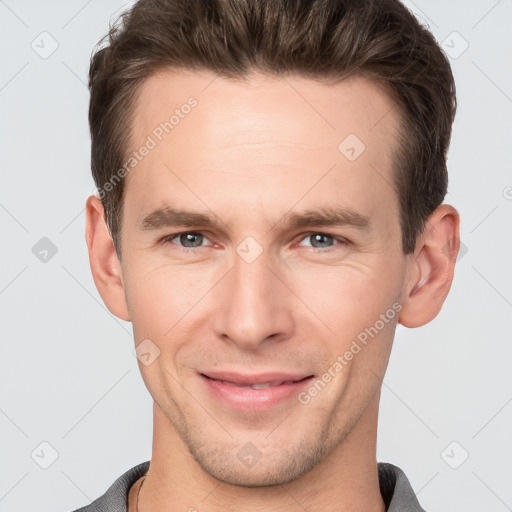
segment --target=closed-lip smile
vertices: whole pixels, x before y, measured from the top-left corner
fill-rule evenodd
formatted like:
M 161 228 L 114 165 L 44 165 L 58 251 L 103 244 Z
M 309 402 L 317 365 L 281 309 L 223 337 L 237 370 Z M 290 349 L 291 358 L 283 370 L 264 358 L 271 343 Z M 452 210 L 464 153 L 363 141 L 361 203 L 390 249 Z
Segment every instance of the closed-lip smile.
M 261 411 L 271 408 L 281 402 L 297 395 L 300 391 L 314 376 L 310 374 L 282 372 L 268 372 L 256 374 L 244 374 L 236 372 L 218 371 L 207 371 L 199 373 L 213 397 L 234 409 Z

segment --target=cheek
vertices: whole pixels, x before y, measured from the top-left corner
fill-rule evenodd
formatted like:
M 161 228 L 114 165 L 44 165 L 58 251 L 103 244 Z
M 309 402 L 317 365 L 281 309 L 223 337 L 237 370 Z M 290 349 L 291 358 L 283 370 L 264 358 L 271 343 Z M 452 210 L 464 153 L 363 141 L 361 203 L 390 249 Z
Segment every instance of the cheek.
M 125 280 L 125 289 L 127 294 L 129 311 L 137 341 L 141 336 L 159 339 L 169 336 L 171 330 L 178 327 L 182 328 L 187 322 L 180 322 L 197 306 L 212 287 L 215 282 L 215 272 L 212 268 L 201 270 L 197 267 L 191 268 L 161 263 L 161 260 L 155 261 L 150 258 L 138 260 L 134 258 L 129 263 L 130 270 Z
M 294 316 L 299 324 L 314 323 L 330 337 L 329 333 L 339 340 L 350 340 L 365 328 L 371 326 L 389 308 L 399 295 L 400 265 L 389 263 L 400 259 L 389 255 L 365 254 L 337 266 L 324 264 L 290 265 L 281 276 L 296 297 L 282 304 L 295 304 L 302 313 Z M 228 267 L 213 265 L 211 261 L 191 265 L 162 263 L 162 257 L 153 257 L 135 252 L 127 254 L 125 282 L 129 310 L 137 342 L 145 337 L 163 339 L 174 329 L 175 334 L 194 324 L 194 317 L 214 315 L 214 310 L 222 307 L 222 302 L 212 300 L 212 296 L 219 292 L 223 285 L 221 278 Z
M 400 273 L 398 267 L 386 264 L 387 258 L 374 258 L 372 262 L 365 265 L 355 264 L 349 264 L 337 267 L 321 267 L 313 272 L 295 270 L 295 275 L 290 275 L 288 279 L 295 280 L 297 294 L 305 305 L 309 308 L 339 337 L 355 336 L 361 330 L 374 324 L 392 305 L 400 295 Z

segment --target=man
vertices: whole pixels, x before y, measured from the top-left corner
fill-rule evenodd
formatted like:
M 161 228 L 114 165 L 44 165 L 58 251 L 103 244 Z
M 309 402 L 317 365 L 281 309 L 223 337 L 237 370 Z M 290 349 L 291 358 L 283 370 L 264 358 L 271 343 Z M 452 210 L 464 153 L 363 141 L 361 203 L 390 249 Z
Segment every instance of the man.
M 446 158 L 456 105 L 454 83 L 449 64 L 431 34 L 396 0 L 287 1 L 283 0 L 147 0 L 138 2 L 109 33 L 109 44 L 95 53 L 90 67 L 92 168 L 98 194 L 87 199 L 86 235 L 94 281 L 108 309 L 118 317 L 132 322 L 140 370 L 155 403 L 152 459 L 127 471 L 99 499 L 79 511 L 326 511 L 422 511 L 405 474 L 396 466 L 375 461 L 380 391 L 397 323 L 410 327 L 422 326 L 437 316 L 451 285 L 458 248 L 459 216 L 455 208 L 442 203 L 447 189 Z

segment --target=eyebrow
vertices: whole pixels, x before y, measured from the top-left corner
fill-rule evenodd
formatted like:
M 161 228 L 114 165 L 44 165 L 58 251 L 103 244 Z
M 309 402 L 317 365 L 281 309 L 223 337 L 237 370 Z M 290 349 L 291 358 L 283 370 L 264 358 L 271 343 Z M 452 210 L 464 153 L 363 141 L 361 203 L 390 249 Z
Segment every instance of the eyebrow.
M 293 212 L 287 212 L 279 222 L 287 224 L 293 228 L 322 227 L 339 227 L 348 226 L 367 230 L 371 225 L 371 221 L 369 217 L 353 210 L 342 207 L 334 206 L 336 207 L 324 207 L 314 210 L 307 210 L 299 213 Z
M 311 209 L 300 212 L 293 212 L 289 211 L 283 215 L 281 219 L 273 225 L 272 229 L 278 224 L 285 224 L 292 228 L 331 227 L 340 227 L 347 226 L 365 230 L 371 227 L 371 221 L 369 217 L 353 210 L 342 207 L 321 207 L 317 209 Z M 140 230 L 157 230 L 168 227 L 191 227 L 216 228 L 220 223 L 216 220 L 219 217 L 208 214 L 188 211 L 181 209 L 176 209 L 170 206 L 163 206 L 143 217 L 140 223 Z

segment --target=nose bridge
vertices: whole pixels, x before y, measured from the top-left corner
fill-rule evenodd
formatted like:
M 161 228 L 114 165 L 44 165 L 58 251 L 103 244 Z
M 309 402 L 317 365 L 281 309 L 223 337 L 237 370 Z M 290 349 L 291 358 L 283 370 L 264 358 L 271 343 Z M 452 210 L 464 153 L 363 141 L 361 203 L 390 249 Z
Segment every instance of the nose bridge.
M 270 337 L 274 339 L 281 339 L 290 335 L 293 328 L 293 323 L 291 313 L 290 292 L 277 276 L 272 264 L 271 257 L 261 249 L 257 250 L 250 240 L 238 247 L 233 263 L 233 267 L 226 277 L 223 284 L 220 301 L 216 306 L 215 323 L 216 334 L 227 340 L 245 347 L 254 349 Z

